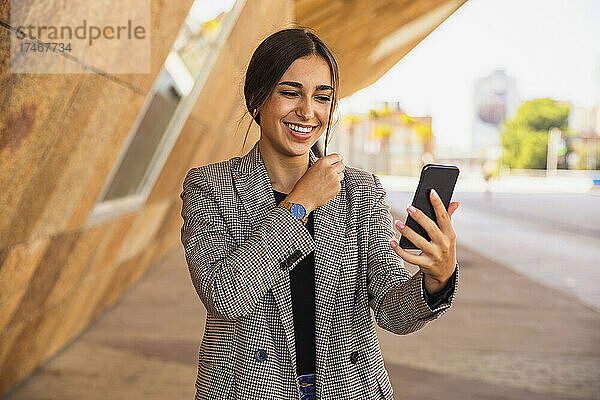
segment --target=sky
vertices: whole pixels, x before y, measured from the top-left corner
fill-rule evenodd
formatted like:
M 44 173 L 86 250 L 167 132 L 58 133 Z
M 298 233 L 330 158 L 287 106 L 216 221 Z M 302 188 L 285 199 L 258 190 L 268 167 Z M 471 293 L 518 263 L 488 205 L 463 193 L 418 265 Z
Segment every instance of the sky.
M 525 100 L 538 97 L 548 97 L 558 100 L 568 100 L 577 106 L 600 105 L 600 0 L 469 0 L 374 84 L 340 101 L 340 110 L 343 115 L 348 112 L 366 112 L 371 108 L 379 108 L 383 101 L 399 101 L 402 108 L 410 115 L 431 115 L 436 145 L 447 149 L 466 150 L 470 145 L 473 116 L 473 88 L 476 80 L 489 74 L 496 69 L 504 69 L 508 76 L 515 78 L 520 99 Z
M 237 0 L 221 0 L 217 1 L 209 0 L 195 0 L 192 6 L 192 11 L 199 19 L 207 21 L 212 19 L 218 16 L 222 12 L 227 12 L 231 10 L 236 1 Z

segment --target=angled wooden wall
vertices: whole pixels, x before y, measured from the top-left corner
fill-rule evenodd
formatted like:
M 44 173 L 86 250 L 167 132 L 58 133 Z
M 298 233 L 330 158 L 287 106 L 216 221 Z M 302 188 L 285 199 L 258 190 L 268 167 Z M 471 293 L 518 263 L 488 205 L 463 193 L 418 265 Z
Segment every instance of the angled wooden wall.
M 374 83 L 438 26 L 468 0 L 380 0 L 376 1 L 358 0 L 351 1 L 343 0 L 296 0 L 296 19 L 300 24 L 309 26 L 316 30 L 318 34 L 335 52 L 341 73 L 340 97 L 346 97 Z
M 247 3 L 226 47 L 217 61 L 214 74 L 209 78 L 209 98 L 220 97 L 212 109 L 198 106 L 187 122 L 143 210 L 104 222 L 89 228 L 83 226 L 178 32 L 192 1 L 166 3 L 154 0 L 152 4 L 152 73 L 144 75 L 115 75 L 108 77 L 95 74 L 10 74 L 8 67 L 10 30 L 0 27 L 1 72 L 0 77 L 0 124 L 2 135 L 0 142 L 0 333 L 0 393 L 4 392 L 80 333 L 94 318 L 111 305 L 165 253 L 180 244 L 179 233 L 181 181 L 190 164 L 198 163 L 216 150 L 232 147 L 233 134 L 214 135 L 230 124 L 223 122 L 239 111 L 230 105 L 239 103 L 239 91 L 229 82 L 219 79 L 224 72 L 243 71 L 244 54 L 250 54 L 260 38 L 289 21 L 280 19 L 281 15 L 291 15 L 290 3 L 276 1 Z M 8 25 L 8 6 L 2 3 L 0 21 Z

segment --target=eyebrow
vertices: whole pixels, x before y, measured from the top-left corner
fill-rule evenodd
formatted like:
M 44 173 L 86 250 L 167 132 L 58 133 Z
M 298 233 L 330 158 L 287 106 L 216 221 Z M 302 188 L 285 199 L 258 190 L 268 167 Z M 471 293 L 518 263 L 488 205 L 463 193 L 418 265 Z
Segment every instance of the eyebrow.
M 304 87 L 301 83 L 292 81 L 283 81 L 285 82 L 281 82 L 277 85 L 286 85 L 294 87 L 301 89 Z M 316 91 L 325 90 L 329 90 L 333 91 L 334 90 L 331 86 L 327 85 L 320 85 L 316 86 Z

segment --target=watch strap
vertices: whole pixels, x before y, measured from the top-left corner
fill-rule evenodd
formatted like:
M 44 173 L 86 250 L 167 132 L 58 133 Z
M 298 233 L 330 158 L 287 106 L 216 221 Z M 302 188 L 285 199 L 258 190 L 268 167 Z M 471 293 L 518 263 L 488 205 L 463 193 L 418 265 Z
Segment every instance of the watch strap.
M 294 215 L 292 211 L 292 207 L 296 204 L 300 204 L 298 203 L 294 203 L 284 200 L 279 203 L 279 207 L 280 206 L 290 211 L 294 217 L 304 225 L 306 226 L 306 225 L 308 221 L 308 212 L 303 218 L 299 218 Z

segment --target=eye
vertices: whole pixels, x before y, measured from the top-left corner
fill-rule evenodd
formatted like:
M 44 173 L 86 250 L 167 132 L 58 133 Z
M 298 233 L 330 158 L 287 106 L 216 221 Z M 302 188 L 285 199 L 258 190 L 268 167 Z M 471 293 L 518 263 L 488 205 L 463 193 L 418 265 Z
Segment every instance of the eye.
M 286 96 L 289 96 L 294 97 L 300 94 L 296 93 L 298 92 L 281 91 L 280 93 Z M 317 96 L 316 98 L 320 101 L 324 102 L 328 102 L 331 101 L 330 97 L 326 96 Z

